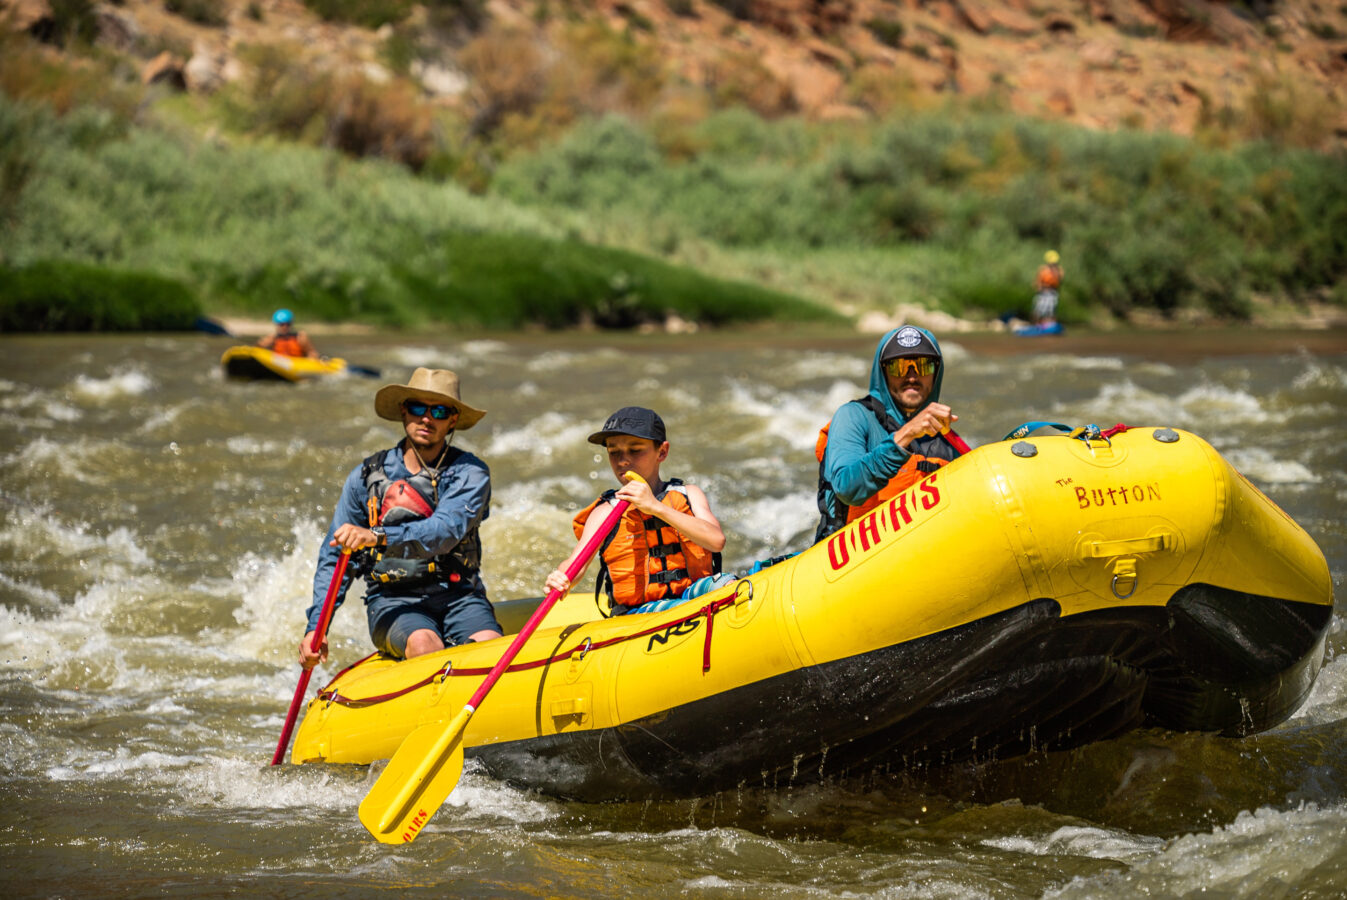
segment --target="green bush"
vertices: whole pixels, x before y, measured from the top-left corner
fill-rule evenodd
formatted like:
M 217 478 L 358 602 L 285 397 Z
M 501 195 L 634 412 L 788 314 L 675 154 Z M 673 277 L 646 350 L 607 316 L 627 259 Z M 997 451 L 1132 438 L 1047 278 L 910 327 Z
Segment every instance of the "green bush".
M 1175 312 L 1188 306 L 1239 318 L 1257 294 L 1342 297 L 1347 260 L 1347 182 L 1342 154 L 1318 154 L 1262 141 L 1217 149 L 1177 137 L 1133 132 L 1102 133 L 1001 115 L 908 114 L 901 123 L 823 125 L 729 110 L 680 125 L 682 139 L 661 147 L 653 127 L 615 115 L 578 125 L 562 138 L 478 171 L 486 196 L 414 176 L 404 167 L 292 144 L 215 143 L 141 126 L 103 108 L 79 107 L 69 114 L 0 96 L 0 265 L 17 267 L 60 259 L 114 271 L 150 272 L 181 284 L 221 310 L 260 314 L 285 304 L 309 319 L 359 319 L 402 326 L 434 319 L 503 328 L 532 323 L 555 327 L 591 321 L 614 327 L 659 320 L 668 313 L 714 323 L 823 315 L 800 298 L 857 312 L 917 301 L 959 312 L 1026 307 L 1043 250 L 1059 249 L 1065 266 L 1062 309 L 1083 319 L 1093 310 Z M 368 139 L 363 129 L 342 140 Z
M 780 292 L 716 279 L 635 253 L 564 239 L 547 218 L 525 212 L 498 199 L 474 198 L 455 185 L 432 185 L 391 164 L 350 161 L 332 152 L 296 147 L 196 145 L 149 130 L 100 128 L 98 115 L 60 116 L 0 99 L 0 135 L 26 136 L 0 145 L 0 174 L 10 170 L 4 251 L 12 267 L 42 261 L 43 285 L 80 279 L 66 294 L 87 300 L 56 303 L 48 327 L 151 327 L 121 315 L 136 304 L 104 302 L 96 287 L 105 276 L 113 298 L 128 289 L 122 270 L 154 272 L 168 284 L 187 285 L 220 309 L 257 315 L 285 305 L 310 320 L 359 320 L 404 327 L 429 320 L 505 328 L 534 324 L 557 327 L 588 321 L 618 327 L 662 319 L 669 312 L 710 324 L 773 318 L 836 319 L 835 315 Z M 37 315 L 36 300 L 14 300 L 26 320 Z M 44 292 L 26 288 L 13 296 L 29 299 Z
M 166 0 L 165 7 L 167 11 L 181 16 L 195 23 L 215 27 L 220 27 L 227 24 L 227 17 L 224 12 L 214 0 Z
M 571 326 L 587 319 L 603 327 L 624 328 L 647 322 L 662 322 L 670 312 L 692 321 L 721 325 L 773 319 L 788 321 L 843 321 L 842 317 L 794 297 L 749 284 L 727 282 L 631 252 L 589 245 L 573 240 L 555 240 L 527 235 L 465 232 L 445 237 L 442 264 L 431 267 L 429 276 L 403 272 L 413 295 L 423 298 L 429 316 L 447 321 L 464 320 L 494 327 L 515 327 L 526 322 L 557 328 Z
M 0 332 L 191 330 L 202 311 L 194 294 L 180 282 L 147 272 L 120 270 L 66 261 L 45 261 L 22 267 L 0 267 Z
M 410 13 L 413 3 L 409 0 L 303 0 L 304 5 L 326 20 L 360 25 L 374 30 L 385 24 L 394 24 L 403 20 Z
M 870 246 L 907 254 L 927 243 L 980 269 L 973 277 L 945 270 L 896 288 L 898 295 L 933 296 L 950 306 L 992 309 L 1027 291 L 1042 251 L 1057 247 L 1067 263 L 1066 289 L 1079 309 L 1101 306 L 1121 316 L 1142 307 L 1170 313 L 1189 305 L 1234 318 L 1247 315 L 1252 292 L 1302 294 L 1332 288 L 1347 261 L 1347 187 L 1341 154 L 1318 154 L 1260 143 L 1215 150 L 1175 136 L 1122 131 L 1108 134 L 998 115 L 923 115 L 852 131 L 789 122 L 773 123 L 741 113 L 706 120 L 699 140 L 685 144 L 677 159 L 665 159 L 642 126 L 614 119 L 577 129 L 554 146 L 510 159 L 500 167 L 491 189 L 499 195 L 546 210 L 583 210 L 591 220 L 621 223 L 627 245 L 675 248 L 707 240 L 721 247 L 779 260 L 827 247 Z

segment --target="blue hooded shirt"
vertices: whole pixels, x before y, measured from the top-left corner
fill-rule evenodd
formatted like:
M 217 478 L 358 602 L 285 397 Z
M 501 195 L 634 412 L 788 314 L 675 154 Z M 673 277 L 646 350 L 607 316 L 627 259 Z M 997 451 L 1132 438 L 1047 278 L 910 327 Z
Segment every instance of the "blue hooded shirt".
M 831 421 L 825 454 L 820 469 L 819 507 L 822 517 L 815 541 L 826 537 L 825 523 L 846 517 L 845 507 L 859 505 L 876 494 L 895 476 L 912 454 L 896 445 L 891 434 L 872 411 L 857 401 L 850 401 L 838 408 Z M 886 332 L 876 347 L 871 369 L 868 394 L 879 401 L 893 421 L 901 425 L 909 419 L 898 407 L 890 391 L 881 362 L 883 351 L 899 332 L 912 325 Z M 916 328 L 935 350 L 934 355 L 943 361 L 935 375 L 931 393 L 914 413 L 939 400 L 944 374 L 943 356 L 936 338 L 927 330 Z

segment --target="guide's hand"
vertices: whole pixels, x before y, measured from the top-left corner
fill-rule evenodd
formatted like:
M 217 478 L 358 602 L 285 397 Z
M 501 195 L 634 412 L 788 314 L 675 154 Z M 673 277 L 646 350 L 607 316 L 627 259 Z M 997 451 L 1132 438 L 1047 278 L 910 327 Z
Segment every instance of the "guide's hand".
M 368 547 L 376 546 L 378 542 L 376 536 L 370 529 L 349 523 L 345 523 L 338 527 L 329 543 L 330 546 L 342 548 L 353 552 Z
M 917 438 L 947 433 L 958 418 L 947 405 L 932 402 L 906 422 L 894 435 L 895 444 L 905 449 Z
M 318 664 L 327 660 L 328 656 L 328 642 L 324 640 L 316 653 L 311 650 L 314 632 L 310 631 L 303 636 L 299 648 L 299 659 L 301 666 L 305 669 L 311 669 Z

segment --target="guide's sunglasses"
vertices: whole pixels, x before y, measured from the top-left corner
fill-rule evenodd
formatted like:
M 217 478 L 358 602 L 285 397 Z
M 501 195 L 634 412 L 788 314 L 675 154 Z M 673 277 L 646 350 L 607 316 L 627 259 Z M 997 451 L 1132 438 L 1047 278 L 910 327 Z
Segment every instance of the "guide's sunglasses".
M 939 360 L 933 357 L 917 357 L 915 358 L 896 358 L 885 361 L 883 365 L 886 371 L 891 375 L 898 377 L 905 377 L 909 370 L 922 377 L 933 375 L 939 370 Z
M 405 401 L 402 408 L 410 415 L 415 418 L 424 417 L 428 411 L 432 419 L 445 420 L 458 411 L 454 408 L 443 404 L 432 405 L 415 401 Z

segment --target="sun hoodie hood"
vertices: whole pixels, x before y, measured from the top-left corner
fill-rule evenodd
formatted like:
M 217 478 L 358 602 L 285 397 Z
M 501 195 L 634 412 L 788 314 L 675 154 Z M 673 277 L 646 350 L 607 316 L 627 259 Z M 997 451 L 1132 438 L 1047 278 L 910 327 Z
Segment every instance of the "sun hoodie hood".
M 849 401 L 836 410 L 830 423 L 820 467 L 818 502 L 821 518 L 816 534 L 818 540 L 835 530 L 839 521 L 845 522 L 845 507 L 859 505 L 874 495 L 894 477 L 911 456 L 911 451 L 897 446 L 879 418 L 864 403 Z M 905 324 L 887 333 L 879 342 L 874 353 L 868 394 L 879 402 L 892 420 L 900 425 L 907 421 L 890 393 L 881 363 L 884 358 L 911 354 L 932 355 L 944 359 L 937 343 L 931 332 Z M 921 408 L 940 398 L 944 367 L 942 363 L 934 378 L 931 393 Z
M 921 337 L 929 343 L 935 354 L 920 353 L 919 355 L 934 355 L 942 361 L 935 375 L 931 393 L 917 411 L 939 400 L 944 375 L 943 354 L 936 339 L 930 331 L 910 325 L 904 325 L 886 333 L 876 348 L 873 359 L 868 393 L 882 402 L 890 415 L 899 423 L 905 423 L 908 419 L 897 406 L 888 386 L 881 362 L 886 350 L 894 346 L 904 349 L 910 347 L 914 349 L 921 347 Z M 900 351 L 888 353 L 889 358 L 908 354 Z

